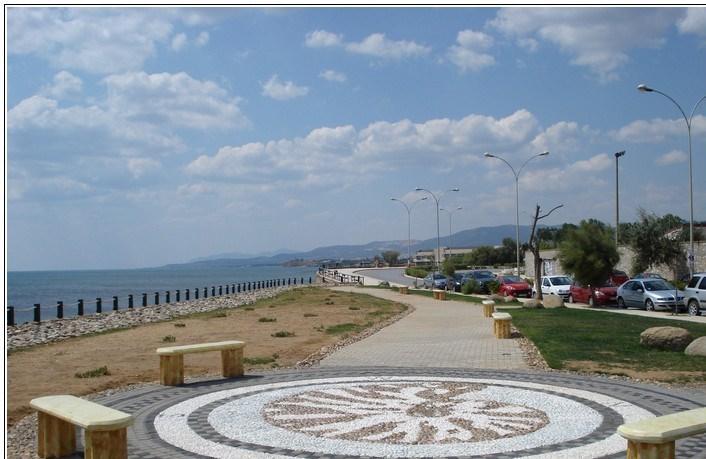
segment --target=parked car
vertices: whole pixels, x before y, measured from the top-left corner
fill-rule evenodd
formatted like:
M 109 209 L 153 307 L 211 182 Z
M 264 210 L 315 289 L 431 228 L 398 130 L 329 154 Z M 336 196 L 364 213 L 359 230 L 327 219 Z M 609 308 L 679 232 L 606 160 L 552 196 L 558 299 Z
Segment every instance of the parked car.
M 630 279 L 628 275 L 624 271 L 618 270 L 613 270 L 611 275 L 610 277 L 610 281 L 613 285 L 618 286 L 622 285 L 622 284 Z
M 565 300 L 569 298 L 570 292 L 570 287 L 573 281 L 570 277 L 563 275 L 553 275 L 551 276 L 542 276 L 540 279 L 541 291 L 543 295 L 559 295 Z M 537 285 L 533 286 L 532 296 L 535 297 L 537 290 Z
M 473 270 L 464 274 L 462 284 L 464 284 L 470 279 L 475 280 L 479 285 L 483 293 L 490 293 L 488 285 L 489 282 L 497 280 L 495 276 L 491 271 L 487 270 Z
M 706 309 L 706 273 L 695 273 L 688 283 L 685 289 L 685 302 L 689 315 L 695 316 L 696 315 L 701 315 L 701 309 Z
M 578 282 L 574 282 L 570 287 L 569 302 L 573 303 L 577 302 L 586 303 L 592 307 L 598 305 L 610 304 L 616 302 L 617 294 L 617 287 L 607 280 L 605 283 L 596 287 L 583 285 Z
M 430 289 L 446 289 L 447 285 L 447 277 L 442 274 L 438 273 L 429 273 L 423 280 L 423 287 Z
M 666 281 L 666 279 L 657 273 L 643 272 L 644 273 L 639 273 L 634 276 L 633 275 L 633 279 L 661 279 Z
M 461 292 L 462 283 L 464 275 L 463 273 L 455 273 L 453 276 L 448 278 L 447 285 L 447 290 L 452 290 L 456 292 Z
M 624 308 L 632 307 L 643 308 L 649 311 L 653 311 L 658 307 L 662 308 L 673 309 L 676 307 L 683 308 L 684 302 L 684 292 L 678 290 L 671 284 L 661 279 L 632 279 L 620 286 L 617 291 L 617 302 L 619 307 Z
M 498 276 L 496 280 L 500 283 L 498 294 L 505 296 L 513 296 L 515 297 L 522 296 L 531 297 L 531 288 L 529 284 L 518 276 L 510 275 L 504 275 L 502 276 Z

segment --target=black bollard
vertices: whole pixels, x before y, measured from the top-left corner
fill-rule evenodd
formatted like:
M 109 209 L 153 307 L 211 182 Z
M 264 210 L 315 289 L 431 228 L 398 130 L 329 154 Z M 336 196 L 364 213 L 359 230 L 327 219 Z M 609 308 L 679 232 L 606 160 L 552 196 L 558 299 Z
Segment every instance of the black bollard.
M 208 291 L 207 287 L 204 287 L 203 294 L 203 298 L 208 298 Z
M 309 284 L 312 284 L 312 278 L 310 275 L 309 280 Z
M 147 306 L 147 293 L 142 293 L 142 306 L 145 307 Z
M 303 285 L 304 283 L 304 279 L 302 276 L 300 279 L 300 285 Z
M 117 296 L 113 296 L 113 310 L 116 311 L 118 310 L 118 298 Z
M 230 287 L 227 283 L 226 285 L 226 295 L 229 295 L 230 294 L 230 290 L 229 287 Z
M 15 319 L 14 306 L 9 306 L 7 309 L 7 324 L 10 326 L 15 326 Z
M 102 313 L 102 299 L 100 298 L 96 298 L 96 313 L 98 314 Z
M 294 285 L 297 285 L 297 280 L 298 279 L 294 278 Z
M 178 288 L 176 291 L 176 301 L 177 303 L 180 302 L 180 291 Z
M 221 296 L 223 295 L 223 290 L 222 286 L 223 285 L 219 286 L 218 293 L 219 291 L 218 295 Z
M 241 284 L 237 284 L 237 293 L 240 293 L 241 289 Z
M 291 285 L 291 278 L 288 278 L 287 281 L 287 285 Z
M 249 281 L 247 285 L 247 290 L 250 291 L 251 289 L 251 284 Z
M 196 288 L 194 290 L 195 299 L 199 299 L 199 290 L 200 289 Z
M 190 299 L 190 289 L 185 289 L 185 301 L 189 301 Z
M 57 301 L 57 318 L 59 319 L 63 318 L 63 301 Z
M 231 284 L 231 293 L 235 294 L 233 293 L 235 293 L 236 286 L 235 288 L 236 284 Z
M 212 286 L 211 289 L 211 294 L 212 298 L 214 296 L 216 296 L 215 290 L 215 286 Z
M 134 303 L 133 296 L 134 295 L 130 294 L 128 296 L 128 307 L 129 309 L 133 309 L 134 307 Z
M 41 308 L 40 304 L 34 304 L 34 322 L 35 322 L 39 323 L 41 320 Z
M 166 295 L 165 301 L 168 305 L 170 302 L 170 291 L 166 291 L 165 295 Z
M 159 300 L 160 302 L 159 296 L 159 292 L 154 292 L 154 303 L 155 305 L 159 305 Z
M 78 309 L 77 313 L 79 316 L 83 316 L 84 314 L 84 301 L 83 299 L 79 299 L 77 309 Z

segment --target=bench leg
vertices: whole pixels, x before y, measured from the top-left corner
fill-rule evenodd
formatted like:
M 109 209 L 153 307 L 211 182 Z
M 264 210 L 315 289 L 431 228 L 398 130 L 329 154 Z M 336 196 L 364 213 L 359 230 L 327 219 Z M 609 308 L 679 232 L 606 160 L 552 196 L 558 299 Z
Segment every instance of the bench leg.
M 108 431 L 85 431 L 85 448 L 84 459 L 127 459 L 127 428 Z
M 675 441 L 660 444 L 640 443 L 628 440 L 627 459 L 675 459 Z
M 229 349 L 221 351 L 222 369 L 222 375 L 227 378 L 230 377 L 241 376 L 244 374 L 243 363 L 243 348 L 238 349 Z
M 171 386 L 181 385 L 184 381 L 184 371 L 183 354 L 177 354 L 175 355 L 160 355 L 160 381 L 162 385 Z
M 42 458 L 56 458 L 68 455 L 76 451 L 75 426 L 70 423 L 50 415 L 42 412 L 38 412 L 38 424 L 37 441 L 38 455 Z
M 504 320 L 494 320 L 494 334 L 496 338 L 501 339 L 510 339 L 511 335 L 510 321 Z

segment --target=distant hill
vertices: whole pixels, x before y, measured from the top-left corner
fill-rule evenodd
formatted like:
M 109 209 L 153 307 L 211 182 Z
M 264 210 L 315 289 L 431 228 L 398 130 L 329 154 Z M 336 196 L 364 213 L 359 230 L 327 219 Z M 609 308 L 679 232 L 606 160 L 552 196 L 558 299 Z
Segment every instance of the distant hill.
M 407 251 L 407 240 L 396 240 L 392 241 L 375 241 L 360 245 L 339 245 L 320 247 L 304 252 L 296 252 L 283 250 L 275 254 L 261 254 L 257 256 L 251 256 L 235 253 L 225 253 L 212 255 L 195 259 L 182 265 L 206 264 L 227 267 L 278 265 L 294 260 L 311 260 L 370 259 L 386 250 L 394 250 L 400 252 L 401 256 L 406 257 Z M 481 227 L 462 231 L 453 234 L 453 247 L 474 247 L 486 245 L 500 245 L 505 237 L 515 239 L 515 225 L 501 225 L 490 227 Z M 418 241 L 412 241 L 411 249 L 413 253 L 423 249 L 436 249 L 438 239 L 434 238 Z M 520 226 L 520 239 L 524 241 L 528 240 L 531 229 L 529 226 Z M 441 246 L 448 246 L 448 236 L 441 235 Z M 172 267 L 177 265 L 168 265 Z

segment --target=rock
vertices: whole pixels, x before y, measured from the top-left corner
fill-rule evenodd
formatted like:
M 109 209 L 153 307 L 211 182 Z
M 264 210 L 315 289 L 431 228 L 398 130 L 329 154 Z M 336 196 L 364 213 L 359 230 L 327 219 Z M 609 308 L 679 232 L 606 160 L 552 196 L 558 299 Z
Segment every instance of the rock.
M 528 300 L 522 304 L 522 307 L 528 309 L 542 309 L 544 306 L 539 301 L 535 300 Z
M 545 308 L 561 308 L 565 307 L 564 302 L 562 297 L 557 295 L 544 295 L 543 298 L 543 304 Z
M 659 349 L 677 351 L 681 352 L 686 348 L 693 339 L 690 333 L 685 329 L 677 327 L 665 326 L 667 327 L 655 327 L 649 328 L 642 332 L 640 336 L 640 344 L 645 346 Z
M 686 355 L 695 356 L 706 356 L 706 336 L 702 336 L 694 340 L 686 347 L 685 352 Z
M 512 302 L 516 300 L 517 299 L 513 296 L 509 295 L 505 297 L 503 297 L 504 302 Z

